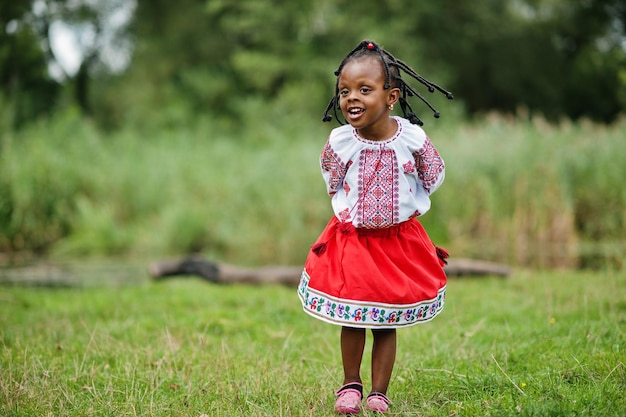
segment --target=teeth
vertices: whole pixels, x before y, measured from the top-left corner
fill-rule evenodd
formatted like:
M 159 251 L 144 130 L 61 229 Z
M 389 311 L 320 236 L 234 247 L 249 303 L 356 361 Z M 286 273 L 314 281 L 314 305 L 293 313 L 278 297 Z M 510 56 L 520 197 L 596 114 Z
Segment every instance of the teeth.
M 363 111 L 361 110 L 363 109 L 357 108 L 351 108 L 353 109 L 349 109 L 349 113 L 352 114 L 357 114 Z

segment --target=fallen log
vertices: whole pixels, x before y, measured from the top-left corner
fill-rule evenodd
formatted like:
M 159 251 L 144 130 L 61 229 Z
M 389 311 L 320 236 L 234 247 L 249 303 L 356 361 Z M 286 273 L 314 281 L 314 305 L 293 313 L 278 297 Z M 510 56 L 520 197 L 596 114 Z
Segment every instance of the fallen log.
M 292 286 L 298 285 L 302 271 L 302 266 L 265 266 L 253 268 L 237 266 L 228 264 L 215 262 L 196 256 L 192 256 L 183 259 L 159 261 L 149 266 L 149 273 L 154 280 L 160 280 L 178 276 L 196 276 L 213 283 L 220 284 L 232 284 L 236 283 L 255 284 L 280 284 Z M 491 276 L 508 277 L 511 270 L 505 265 L 484 261 L 468 259 L 450 259 L 445 268 L 447 277 Z

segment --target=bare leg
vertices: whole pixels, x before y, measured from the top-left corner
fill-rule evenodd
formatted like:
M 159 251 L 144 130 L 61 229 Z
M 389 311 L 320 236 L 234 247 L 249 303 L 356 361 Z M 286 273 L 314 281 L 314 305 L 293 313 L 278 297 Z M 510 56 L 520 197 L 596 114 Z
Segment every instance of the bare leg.
M 341 348 L 344 376 L 344 384 L 355 382 L 361 383 L 360 370 L 365 344 L 366 334 L 365 329 L 361 329 L 346 327 L 342 327 L 341 334 Z
M 386 394 L 391 377 L 396 356 L 396 329 L 382 329 L 372 331 L 374 338 L 372 350 L 372 392 L 378 392 Z

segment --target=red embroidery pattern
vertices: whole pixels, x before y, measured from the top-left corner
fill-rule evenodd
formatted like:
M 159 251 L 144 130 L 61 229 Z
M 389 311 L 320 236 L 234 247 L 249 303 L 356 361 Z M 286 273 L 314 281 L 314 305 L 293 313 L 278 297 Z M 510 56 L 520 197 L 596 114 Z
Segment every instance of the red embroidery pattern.
M 332 148 L 329 142 L 326 142 L 321 154 L 320 161 L 322 170 L 330 173 L 330 178 L 328 182 L 329 186 L 329 193 L 332 195 L 338 190 L 344 178 L 350 164 L 347 165 L 343 163 L 338 155 Z
M 361 152 L 359 159 L 358 187 L 360 196 L 357 214 L 357 226 L 373 228 L 388 227 L 396 223 L 399 216 L 399 169 L 394 151 L 386 149 L 366 149 Z
M 344 181 L 343 188 L 346 195 L 346 197 L 349 193 L 351 189 L 347 181 Z
M 431 187 L 436 184 L 444 168 L 444 162 L 428 137 L 427 137 L 422 148 L 418 151 L 412 153 L 418 168 L 418 175 L 426 191 L 430 192 Z
M 407 161 L 403 166 L 404 172 L 405 174 L 409 174 L 415 172 L 415 166 L 412 161 Z
M 347 208 L 346 208 L 339 213 L 339 218 L 341 222 L 345 222 L 351 220 L 350 210 Z

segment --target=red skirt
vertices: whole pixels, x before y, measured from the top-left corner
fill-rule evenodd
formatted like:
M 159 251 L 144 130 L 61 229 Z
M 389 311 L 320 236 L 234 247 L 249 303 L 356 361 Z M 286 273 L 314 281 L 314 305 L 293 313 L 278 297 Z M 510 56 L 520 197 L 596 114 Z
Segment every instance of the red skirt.
M 298 292 L 305 311 L 318 319 L 338 325 L 362 328 L 393 328 L 411 325 L 431 320 L 443 309 L 447 277 L 443 269 L 444 262 L 422 226 L 415 218 L 389 228 L 379 229 L 356 229 L 350 224 L 341 223 L 333 216 L 308 255 L 300 282 Z

